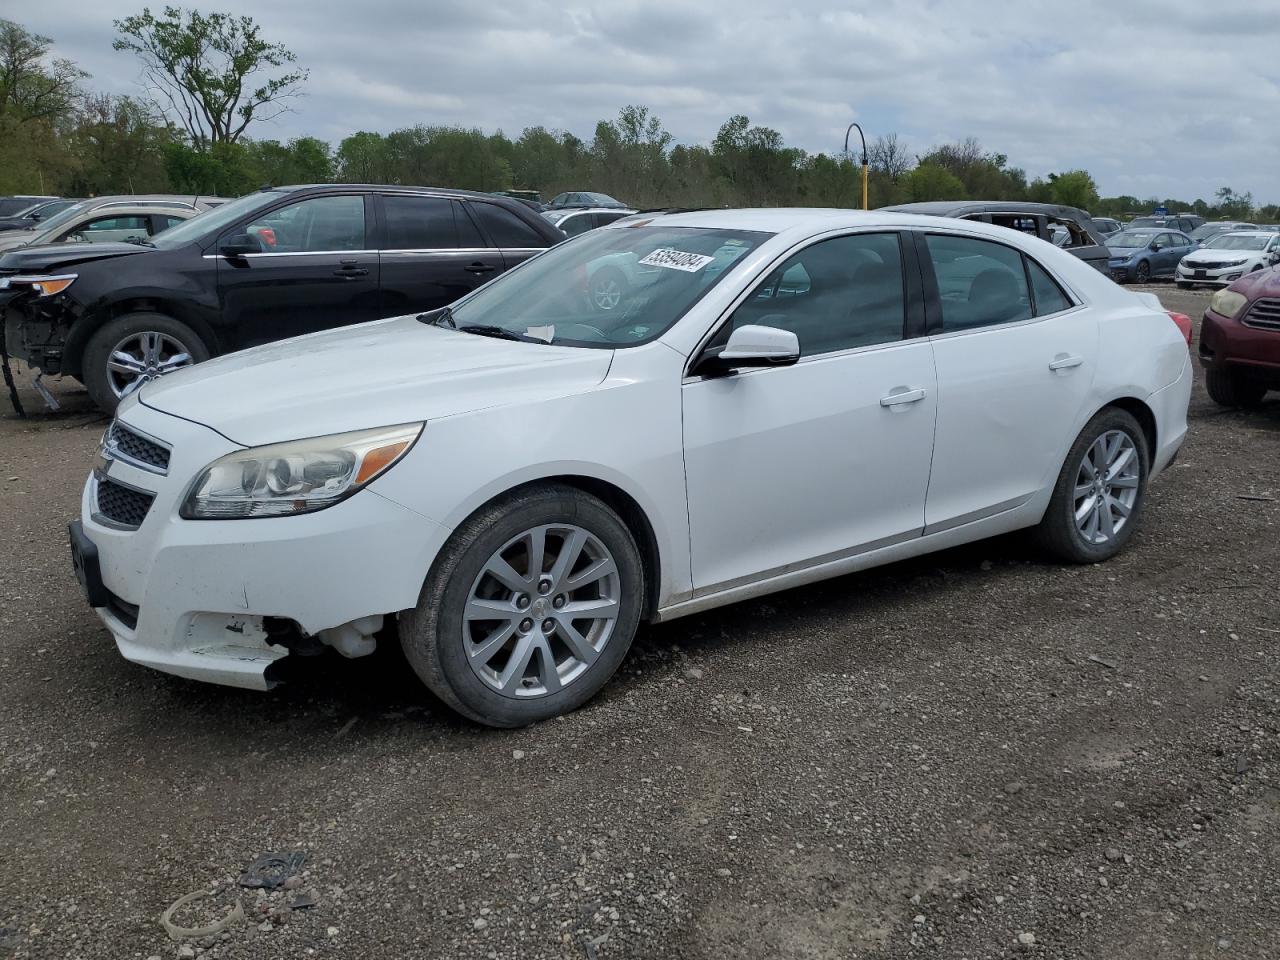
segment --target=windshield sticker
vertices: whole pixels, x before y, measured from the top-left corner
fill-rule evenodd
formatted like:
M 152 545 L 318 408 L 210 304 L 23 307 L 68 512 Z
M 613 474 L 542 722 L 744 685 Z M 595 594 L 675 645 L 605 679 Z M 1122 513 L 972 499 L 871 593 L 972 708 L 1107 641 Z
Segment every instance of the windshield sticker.
M 526 328 L 525 334 L 529 337 L 549 344 L 553 342 L 555 335 L 555 325 L 544 325 L 542 326 L 533 326 Z
M 692 273 L 702 270 L 705 266 L 713 261 L 715 257 L 685 252 L 669 248 L 659 248 L 639 261 L 639 265 L 655 266 Z

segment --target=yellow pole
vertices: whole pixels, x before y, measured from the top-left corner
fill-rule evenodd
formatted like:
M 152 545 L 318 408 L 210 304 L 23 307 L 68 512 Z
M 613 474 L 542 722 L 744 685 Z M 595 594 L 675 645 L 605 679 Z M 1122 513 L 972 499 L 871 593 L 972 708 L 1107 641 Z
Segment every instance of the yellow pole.
M 869 210 L 868 177 L 868 166 L 865 162 L 862 166 L 862 199 L 864 212 Z

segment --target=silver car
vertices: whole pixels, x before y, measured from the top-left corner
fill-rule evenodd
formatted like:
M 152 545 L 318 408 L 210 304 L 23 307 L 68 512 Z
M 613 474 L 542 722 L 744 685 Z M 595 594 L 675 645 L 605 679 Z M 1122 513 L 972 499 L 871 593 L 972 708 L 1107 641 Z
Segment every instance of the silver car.
M 64 210 L 33 228 L 0 232 L 0 251 L 21 246 L 68 242 L 116 242 L 145 239 L 220 203 L 222 198 L 162 195 L 142 196 L 108 196 L 84 200 Z

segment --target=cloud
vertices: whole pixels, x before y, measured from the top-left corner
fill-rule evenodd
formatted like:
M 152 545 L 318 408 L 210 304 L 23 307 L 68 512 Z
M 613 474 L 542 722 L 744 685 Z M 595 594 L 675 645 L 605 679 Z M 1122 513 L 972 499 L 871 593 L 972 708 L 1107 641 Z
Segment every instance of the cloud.
M 1220 185 L 1251 191 L 1258 200 L 1280 202 L 1277 119 L 1280 114 L 1280 62 L 1272 47 L 1280 29 L 1280 5 L 1271 0 L 1239 0 L 1229 9 L 1143 0 L 1058 2 L 973 0 L 819 3 L 746 0 L 720 5 L 660 0 L 566 3 L 520 0 L 478 8 L 471 2 L 280 0 L 270 5 L 221 0 L 214 7 L 254 15 L 268 37 L 288 45 L 312 72 L 306 93 L 288 114 L 256 130 L 256 136 L 316 135 L 334 142 L 361 128 L 384 131 L 420 123 L 458 124 L 517 134 L 528 125 L 567 129 L 589 139 L 596 123 L 629 102 L 649 105 L 681 143 L 708 143 L 729 114 L 739 113 L 782 132 L 789 143 L 813 152 L 839 150 L 849 120 L 864 122 L 869 136 L 893 130 L 918 153 L 938 142 L 973 136 L 1034 176 L 1082 166 L 1093 173 L 1104 193 L 1209 198 Z M 136 92 L 137 66 L 129 55 L 111 51 L 112 20 L 139 11 L 141 3 L 101 0 L 88 11 L 78 0 L 46 0 L 21 11 L 23 25 L 55 38 L 57 54 L 76 60 L 93 74 L 92 86 L 115 93 Z

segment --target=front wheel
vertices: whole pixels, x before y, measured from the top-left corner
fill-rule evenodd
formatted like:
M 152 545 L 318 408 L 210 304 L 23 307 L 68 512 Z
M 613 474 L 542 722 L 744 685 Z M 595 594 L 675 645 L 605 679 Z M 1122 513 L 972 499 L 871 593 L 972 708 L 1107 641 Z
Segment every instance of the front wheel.
M 1248 378 L 1233 370 L 1208 370 L 1206 374 L 1206 388 L 1211 399 L 1220 406 L 1235 408 L 1252 408 L 1261 403 L 1267 391 L 1267 386 L 1262 382 Z
M 493 727 L 518 727 L 569 712 L 593 697 L 614 673 L 628 651 L 639 623 L 645 580 L 640 554 L 627 527 L 604 502 L 576 488 L 549 485 L 531 488 L 482 510 L 458 528 L 429 573 L 416 607 L 401 614 L 401 639 L 407 658 L 423 682 L 446 703 L 470 719 Z
M 187 325 L 163 314 L 139 312 L 117 316 L 92 335 L 86 344 L 82 358 L 82 379 L 94 403 L 105 412 L 112 413 L 120 401 L 148 382 L 187 366 L 210 359 L 210 351 L 198 334 Z
M 1137 265 L 1135 272 L 1135 282 L 1142 284 L 1148 283 L 1151 278 L 1151 270 L 1149 262 L 1143 261 Z
M 1111 406 L 1099 412 L 1078 435 L 1061 470 L 1050 503 L 1036 533 L 1042 547 L 1061 560 L 1075 563 L 1096 563 L 1110 558 L 1120 551 L 1132 535 L 1144 502 L 1150 459 L 1146 436 L 1135 418 L 1128 412 Z

